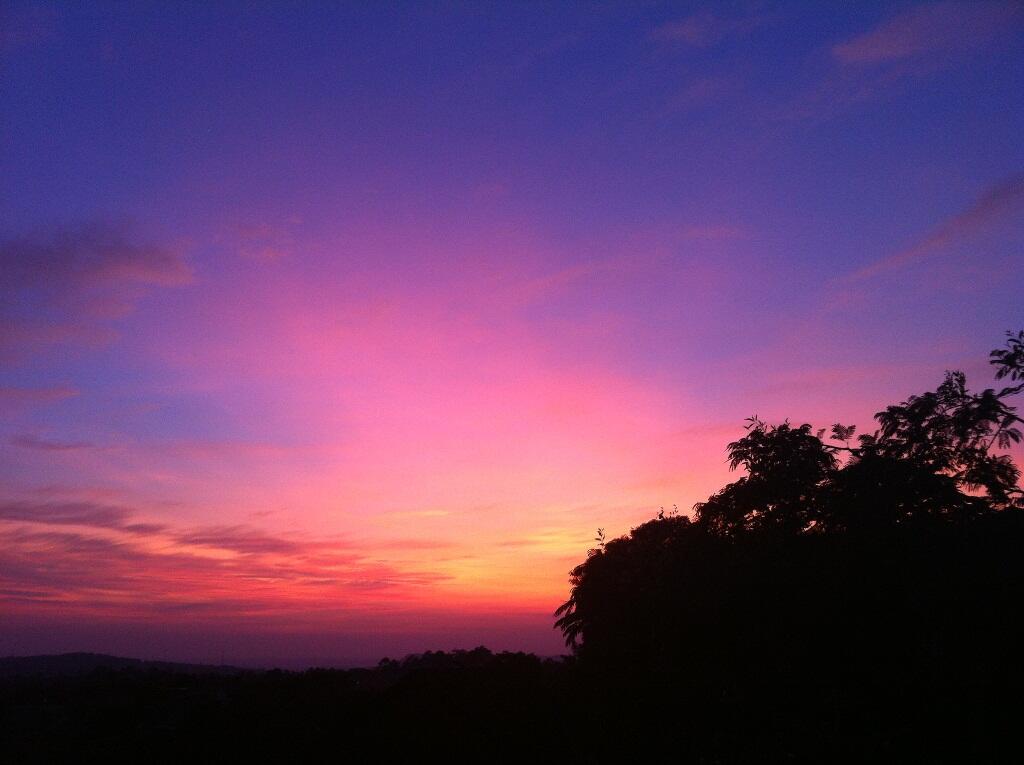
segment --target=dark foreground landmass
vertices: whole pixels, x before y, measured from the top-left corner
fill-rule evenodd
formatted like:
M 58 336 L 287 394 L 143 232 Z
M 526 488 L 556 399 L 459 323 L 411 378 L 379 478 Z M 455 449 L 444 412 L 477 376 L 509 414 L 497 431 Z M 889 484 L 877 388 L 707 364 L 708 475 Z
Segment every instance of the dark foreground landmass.
M 235 666 L 199 664 L 147 660 L 84 652 L 13 657 L 0 657 L 0 678 L 17 677 L 46 677 L 63 678 L 87 675 L 99 671 L 169 672 L 188 675 L 219 674 L 236 674 L 246 670 Z
M 1023 421 L 1009 401 L 1024 392 L 1024 331 L 990 354 L 998 379 L 1012 384 L 973 393 L 961 372 L 949 372 L 938 388 L 878 412 L 879 429 L 853 440 L 855 427 L 836 423 L 830 432 L 751 418 L 745 434 L 727 447 L 729 463 L 745 474 L 696 506 L 693 518 L 669 511 L 611 541 L 598 529 L 597 545 L 571 573 L 570 597 L 558 610 L 556 623 L 574 654 L 563 661 L 480 649 L 413 656 L 369 669 L 253 672 L 231 668 L 164 665 L 84 655 L 14 660 L 0 664 L 0 762 L 409 761 L 413 759 L 536 762 L 805 762 L 1004 763 L 1021 761 L 1024 700 L 1024 499 L 1019 470 L 1007 450 L 1024 441 Z
M 579 762 L 661 760 L 709 763 L 795 761 L 1001 762 L 1018 747 L 1021 706 L 1017 678 L 979 683 L 948 682 L 929 676 L 903 676 L 889 683 L 802 675 L 799 683 L 735 686 L 701 684 L 673 673 L 617 673 L 588 667 L 574 659 L 556 660 L 521 654 L 478 650 L 423 654 L 365 669 L 292 672 L 158 665 L 108 657 L 75 658 L 39 657 L 5 664 L 5 676 L 0 679 L 0 762 L 113 761 L 404 761 L 415 758 Z

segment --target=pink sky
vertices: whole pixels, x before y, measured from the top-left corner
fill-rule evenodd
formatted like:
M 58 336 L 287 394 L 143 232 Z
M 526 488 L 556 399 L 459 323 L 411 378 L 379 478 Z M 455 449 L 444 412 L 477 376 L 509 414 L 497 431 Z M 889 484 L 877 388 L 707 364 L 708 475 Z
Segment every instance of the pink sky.
M 0 116 L 0 353 L 0 654 L 90 650 L 157 658 L 287 664 L 364 662 L 405 652 L 480 645 L 555 654 L 563 647 L 550 619 L 600 526 L 613 537 L 675 505 L 685 512 L 730 480 L 724 451 L 747 417 L 870 426 L 874 411 L 938 383 L 945 368 L 965 368 L 975 386 L 991 385 L 986 353 L 1023 322 L 1024 242 L 1022 14 L 1014 3 L 934 3 L 838 9 L 831 20 L 796 3 L 680 12 L 675 6 L 509 9 L 490 18 L 466 9 L 314 9 L 290 15 L 269 7 L 236 17 L 221 9 L 17 6 L 0 41 L 0 99 L 15 105 Z

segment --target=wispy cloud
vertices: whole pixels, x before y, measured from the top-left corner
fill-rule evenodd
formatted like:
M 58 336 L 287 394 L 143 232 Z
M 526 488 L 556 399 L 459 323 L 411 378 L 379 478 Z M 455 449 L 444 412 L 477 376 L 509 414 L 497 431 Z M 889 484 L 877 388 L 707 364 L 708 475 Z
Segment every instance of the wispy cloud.
M 1024 6 L 1018 2 L 939 2 L 910 8 L 883 21 L 873 29 L 834 46 L 832 50 L 834 57 L 844 64 L 873 65 L 982 48 L 993 38 L 1024 19 Z
M 709 11 L 705 11 L 663 24 L 651 32 L 651 37 L 658 41 L 685 45 L 691 47 L 704 48 L 713 46 L 730 37 L 748 34 L 764 23 L 764 18 L 756 15 L 736 17 L 726 17 L 717 15 Z
M 846 277 L 845 281 L 856 281 L 865 279 L 914 263 L 941 251 L 945 248 L 996 225 L 1024 211 L 1024 173 L 1017 173 L 990 187 L 976 200 L 962 211 L 942 222 L 915 244 L 896 253 L 881 259 L 858 270 Z
M 666 107 L 669 112 L 687 111 L 700 108 L 718 99 L 725 94 L 736 87 L 735 81 L 731 78 L 723 76 L 703 76 L 693 79 L 668 99 Z
M 130 507 L 87 501 L 42 502 L 10 501 L 0 504 L 0 522 L 20 522 L 41 525 L 74 526 L 148 536 L 160 536 L 162 542 L 182 547 L 216 549 L 246 555 L 271 553 L 289 555 L 320 548 L 335 548 L 340 544 L 337 540 L 323 541 L 313 544 L 306 540 L 268 533 L 247 525 L 219 525 L 203 526 L 191 529 L 176 529 L 165 524 L 138 522 L 138 511 Z
M 999 45 L 1024 23 L 1024 3 L 996 1 L 992 2 L 941 2 L 914 6 L 883 19 L 873 28 L 832 45 L 825 52 L 827 62 L 825 70 L 821 72 L 821 59 L 816 57 L 807 76 L 811 83 L 792 100 L 774 110 L 779 119 L 815 120 L 828 119 L 866 103 L 893 96 L 914 83 L 920 82 L 962 62 L 965 56 L 997 50 Z
M 94 618 L 127 614 L 169 618 L 207 613 L 219 619 L 300 613 L 306 619 L 329 603 L 335 612 L 362 603 L 377 610 L 383 602 L 418 601 L 419 592 L 452 579 L 449 573 L 383 562 L 338 539 L 312 540 L 265 532 L 248 526 L 213 526 L 181 531 L 163 524 L 134 522 L 136 511 L 123 507 L 85 502 L 37 503 L 16 501 L 0 503 L 0 605 L 40 613 L 56 607 L 64 617 L 76 612 Z M 398 545 L 414 545 L 410 539 Z
M 54 300 L 65 300 L 84 289 L 130 283 L 171 286 L 189 282 L 193 274 L 179 253 L 157 246 L 139 244 L 131 240 L 125 226 L 103 222 L 93 222 L 23 237 L 10 238 L 0 243 L 0 262 L 7 289 L 38 289 Z
M 296 245 L 295 230 L 302 222 L 298 216 L 293 216 L 277 223 L 262 221 L 231 226 L 221 239 L 236 248 L 239 255 L 248 259 L 270 262 L 286 257 L 294 252 Z
M 721 241 L 734 240 L 746 238 L 748 234 L 743 228 L 734 225 L 720 224 L 687 225 L 680 233 L 680 238 L 687 241 Z
M 82 449 L 94 446 L 91 442 L 85 442 L 63 441 L 47 439 L 41 437 L 33 434 L 16 434 L 10 438 L 10 444 L 23 448 L 44 451 L 66 451 Z
M 23 387 L 0 387 L 0 414 L 64 400 L 78 395 L 78 391 L 68 386 L 56 386 L 52 387 L 35 388 Z
M 46 346 L 68 343 L 101 342 L 110 337 L 107 321 L 129 314 L 148 288 L 177 286 L 191 282 L 192 272 L 181 253 L 167 248 L 134 241 L 126 225 L 103 222 L 94 222 L 0 240 L 0 319 L 4 323 L 0 336 L 0 353 L 30 352 Z
M 105 529 L 126 529 L 133 512 L 128 508 L 84 502 L 44 503 L 8 502 L 0 505 L 0 521 L 17 521 L 48 525 L 71 525 Z
M 175 538 L 178 543 L 184 545 L 206 547 L 228 550 L 242 554 L 279 553 L 284 554 L 293 554 L 303 549 L 303 545 L 298 541 L 265 533 L 247 526 L 236 525 L 234 526 L 212 526 L 177 534 Z

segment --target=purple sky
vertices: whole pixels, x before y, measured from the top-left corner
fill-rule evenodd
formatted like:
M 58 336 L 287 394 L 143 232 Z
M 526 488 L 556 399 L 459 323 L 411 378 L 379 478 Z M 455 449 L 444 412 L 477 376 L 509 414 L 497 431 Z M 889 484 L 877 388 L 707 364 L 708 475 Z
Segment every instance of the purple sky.
M 1024 319 L 1024 4 L 981 1 L 911 3 L 655 3 L 554 4 L 16 3 L 0 6 L 0 611 L 0 654 L 92 650 L 156 658 L 246 662 L 366 661 L 416 650 L 479 645 L 557 653 L 561 645 L 549 619 L 599 525 L 615 536 L 675 503 L 685 510 L 729 480 L 723 452 L 747 416 L 868 427 L 875 410 L 938 383 L 945 368 L 964 368 L 977 387 L 991 384 L 985 355 Z

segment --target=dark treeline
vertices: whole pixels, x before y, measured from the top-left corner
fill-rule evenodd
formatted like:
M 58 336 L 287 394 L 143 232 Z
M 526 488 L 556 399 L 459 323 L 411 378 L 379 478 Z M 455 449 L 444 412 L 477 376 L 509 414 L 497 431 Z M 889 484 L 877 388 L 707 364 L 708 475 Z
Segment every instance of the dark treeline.
M 494 762 L 641 762 L 656 758 L 671 762 L 1006 762 L 1006 752 L 1016 750 L 1021 708 L 1019 678 L 962 682 L 933 678 L 910 680 L 906 672 L 890 678 L 849 679 L 805 670 L 779 684 L 740 678 L 689 677 L 674 671 L 647 673 L 590 665 L 578 659 L 544 660 L 529 654 L 495 654 L 481 650 L 435 654 L 373 669 L 217 673 L 162 670 L 96 670 L 83 675 L 6 677 L 0 681 L 0 762 L 228 762 L 261 761 L 404 762 L 425 757 Z
M 1024 332 L 990 355 L 1000 387 L 973 393 L 960 372 L 949 373 L 938 388 L 880 411 L 877 431 L 857 436 L 854 427 L 836 424 L 828 431 L 751 419 L 745 435 L 727 447 L 730 463 L 745 474 L 696 507 L 692 518 L 669 511 L 611 541 L 599 531 L 597 545 L 571 574 L 571 596 L 555 615 L 573 655 L 557 661 L 480 649 L 385 660 L 374 669 L 204 673 L 130 667 L 70 677 L 16 676 L 0 679 L 0 760 L 82 760 L 84 754 L 145 760 L 300 758 L 325 752 L 334 760 L 392 760 L 425 757 L 574 762 L 662 759 L 681 762 L 1006 762 L 1017 758 L 1024 678 L 1021 608 L 1024 598 L 1024 509 L 1018 471 L 1006 451 L 1022 439 L 1012 399 L 1024 390 Z
M 1024 331 L 989 355 L 999 387 L 972 392 L 962 372 L 948 372 L 938 389 L 914 396 L 876 414 L 878 429 L 855 438 L 856 428 L 837 423 L 829 430 L 749 419 L 746 435 L 727 446 L 730 465 L 746 474 L 695 507 L 693 518 L 665 512 L 624 537 L 606 542 L 599 529 L 597 546 L 571 574 L 571 597 L 559 610 L 557 623 L 582 664 L 616 676 L 670 678 L 682 688 L 700 688 L 742 717 L 751 733 L 770 720 L 763 742 L 774 756 L 928 759 L 1000 760 L 1000 747 L 1011 747 L 1024 689 L 1024 620 L 1024 496 L 1018 484 L 1021 473 L 1006 451 L 1021 442 L 1020 419 L 1011 403 L 1024 389 Z M 700 752 L 712 760 L 724 751 L 713 746 Z
M 12 673 L 0 680 L 0 762 L 130 760 L 144 762 L 279 760 L 287 762 L 329 754 L 332 761 L 398 760 L 426 750 L 484 754 L 499 740 L 507 746 L 521 738 L 517 752 L 554 738 L 567 718 L 563 712 L 571 700 L 563 663 L 521 653 L 494 654 L 482 647 L 471 651 L 431 652 L 397 661 L 384 659 L 375 669 L 312 669 L 304 672 L 149 668 L 96 668 L 77 674 Z
M 599 530 L 598 545 L 572 573 L 572 596 L 559 610 L 558 626 L 581 658 L 662 670 L 669 666 L 694 674 L 780 680 L 808 667 L 853 675 L 919 670 L 962 671 L 977 679 L 1003 671 L 990 663 L 1006 656 L 1021 589 L 1024 500 L 1018 484 L 1020 472 L 1004 449 L 1021 441 L 1020 420 L 1009 401 L 1024 389 L 1024 331 L 990 354 L 997 378 L 1011 384 L 974 394 L 962 372 L 949 372 L 937 390 L 907 399 L 876 414 L 880 428 L 851 442 L 856 428 L 839 424 L 814 432 L 810 425 L 770 425 L 751 417 L 745 436 L 727 446 L 731 468 L 744 468 L 745 475 L 695 507 L 694 520 L 670 512 L 607 544 Z

